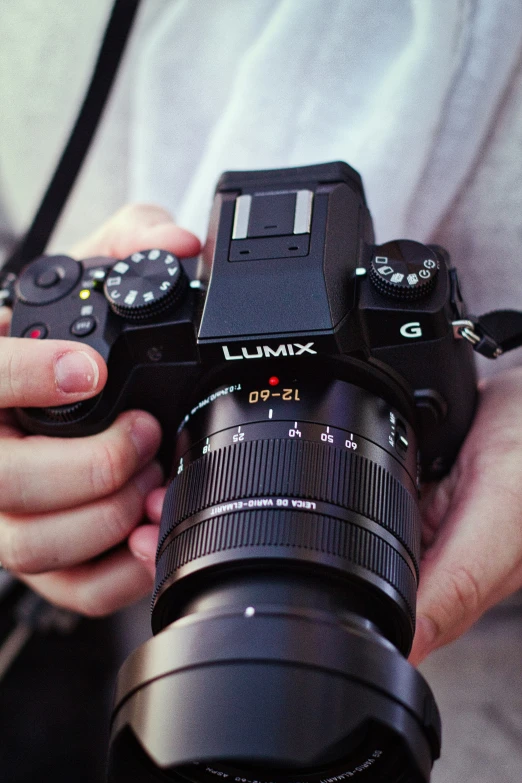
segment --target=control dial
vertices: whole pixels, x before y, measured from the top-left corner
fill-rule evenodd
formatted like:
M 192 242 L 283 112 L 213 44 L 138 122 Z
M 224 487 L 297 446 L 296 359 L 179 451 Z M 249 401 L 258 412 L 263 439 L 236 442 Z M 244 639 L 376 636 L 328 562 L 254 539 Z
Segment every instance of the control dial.
M 61 299 L 73 290 L 80 278 L 82 270 L 81 263 L 67 256 L 42 256 L 29 264 L 22 272 L 16 284 L 16 292 L 19 299 L 30 305 L 45 305 Z
M 87 415 L 95 406 L 99 400 L 100 394 L 87 400 L 79 401 L 69 404 L 59 406 L 49 407 L 39 409 L 38 414 L 39 418 L 58 423 L 70 423 L 79 421 Z
M 124 318 L 134 320 L 146 320 L 173 306 L 185 291 L 186 285 L 186 277 L 178 258 L 171 253 L 156 248 L 135 253 L 114 265 L 107 276 L 104 286 L 105 295 L 113 311 Z
M 410 240 L 396 240 L 377 247 L 370 264 L 370 278 L 374 286 L 383 294 L 397 299 L 410 300 L 421 298 L 431 291 L 435 284 L 439 268 L 439 261 L 435 252 L 423 244 Z

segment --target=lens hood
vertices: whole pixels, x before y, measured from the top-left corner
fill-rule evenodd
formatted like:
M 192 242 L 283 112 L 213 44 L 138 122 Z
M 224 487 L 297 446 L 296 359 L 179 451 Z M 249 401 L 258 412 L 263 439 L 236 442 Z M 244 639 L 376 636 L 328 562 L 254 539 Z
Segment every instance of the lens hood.
M 432 693 L 422 676 L 383 637 L 315 611 L 281 611 L 281 607 L 247 607 L 241 612 L 183 617 L 137 649 L 120 669 L 113 716 L 109 772 L 110 783 L 179 780 L 206 781 L 218 776 L 248 783 L 267 781 L 317 781 L 331 783 L 354 777 L 369 781 L 421 783 L 429 780 L 431 768 L 440 751 L 440 718 Z

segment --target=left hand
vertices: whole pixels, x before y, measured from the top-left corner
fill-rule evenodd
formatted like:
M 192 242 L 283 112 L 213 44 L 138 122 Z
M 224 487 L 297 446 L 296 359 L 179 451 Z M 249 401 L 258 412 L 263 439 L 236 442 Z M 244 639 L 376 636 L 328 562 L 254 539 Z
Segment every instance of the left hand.
M 22 433 L 13 411 L 14 407 L 55 405 L 85 399 L 102 390 L 108 372 L 103 358 L 87 345 L 72 341 L 45 340 L 37 341 L 6 337 L 11 311 L 0 308 L 0 485 L 0 558 L 7 569 L 51 602 L 90 616 L 106 615 L 149 593 L 152 580 L 147 570 L 131 555 L 126 544 L 129 533 L 142 519 L 146 493 L 161 483 L 163 473 L 154 459 L 161 438 L 160 425 L 148 412 L 125 411 L 104 432 L 84 438 L 60 439 Z M 196 255 L 201 247 L 197 238 L 174 224 L 169 214 L 159 207 L 132 204 L 122 209 L 93 236 L 80 243 L 72 252 L 78 257 L 103 255 L 121 259 L 138 250 L 159 247 L 181 256 Z M 68 375 L 63 368 L 63 358 L 79 355 L 88 360 L 88 372 L 69 363 Z

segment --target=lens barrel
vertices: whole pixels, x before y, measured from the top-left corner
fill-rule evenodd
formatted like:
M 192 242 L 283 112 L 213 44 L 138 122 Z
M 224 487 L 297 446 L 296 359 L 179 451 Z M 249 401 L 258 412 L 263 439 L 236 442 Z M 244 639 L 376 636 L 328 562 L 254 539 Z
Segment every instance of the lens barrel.
M 120 674 L 114 719 L 111 758 L 111 781 L 183 780 L 208 781 L 221 777 L 243 783 L 331 783 L 355 777 L 365 781 L 428 781 L 432 764 L 440 749 L 440 722 L 433 696 L 421 676 L 405 660 L 413 638 L 420 543 L 415 436 L 405 414 L 373 390 L 338 379 L 323 381 L 274 362 L 277 374 L 262 371 L 212 391 L 191 409 L 178 433 L 174 471 L 163 508 L 152 619 L 155 637 L 133 653 Z

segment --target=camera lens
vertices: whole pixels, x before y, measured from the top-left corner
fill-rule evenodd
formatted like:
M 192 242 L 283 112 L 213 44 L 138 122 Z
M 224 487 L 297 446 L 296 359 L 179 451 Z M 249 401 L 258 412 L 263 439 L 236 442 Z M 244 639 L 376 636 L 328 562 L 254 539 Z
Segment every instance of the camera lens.
M 187 780 L 203 783 L 221 778 L 239 783 L 335 783 L 353 778 L 369 781 L 426 782 L 440 746 L 440 722 L 433 696 L 419 673 L 405 661 L 414 633 L 420 539 L 415 435 L 389 379 L 371 380 L 356 372 L 337 380 L 325 369 L 312 378 L 310 370 L 275 362 L 268 372 L 245 373 L 198 399 L 179 429 L 173 473 L 162 515 L 152 619 L 155 637 L 136 651 L 120 674 L 113 729 L 112 780 Z

